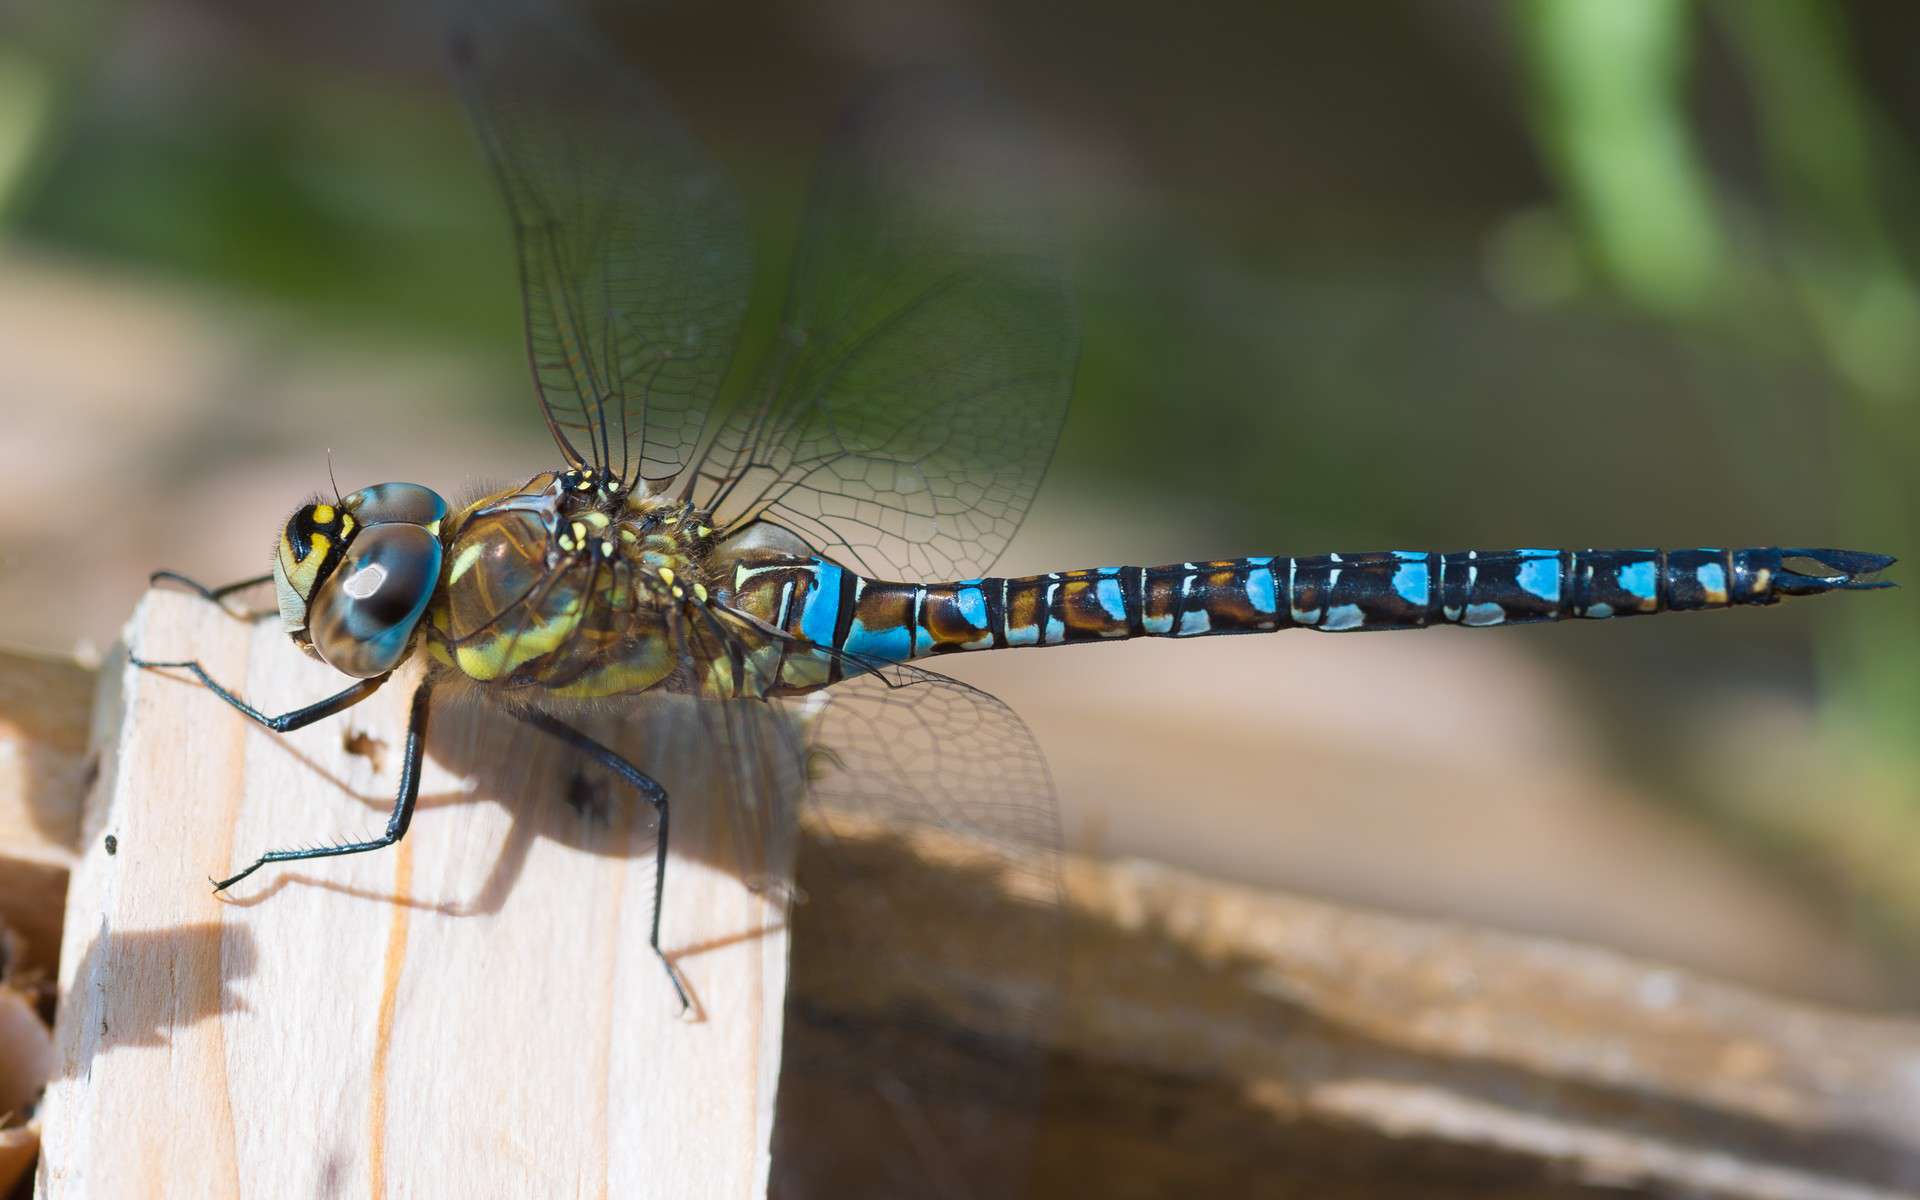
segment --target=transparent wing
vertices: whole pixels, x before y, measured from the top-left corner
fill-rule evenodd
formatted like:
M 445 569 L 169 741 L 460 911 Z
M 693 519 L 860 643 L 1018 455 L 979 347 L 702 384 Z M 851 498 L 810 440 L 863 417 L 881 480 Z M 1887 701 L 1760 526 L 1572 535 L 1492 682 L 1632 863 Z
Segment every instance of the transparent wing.
M 1029 1167 L 1049 1031 L 1061 992 L 1062 928 L 1057 817 L 1045 758 L 1021 719 L 993 696 L 931 671 L 828 653 L 723 617 L 704 649 L 725 640 L 737 648 L 736 667 L 765 687 L 773 686 L 781 655 L 811 659 L 808 670 L 845 676 L 824 690 L 777 702 L 701 702 L 704 737 L 726 750 L 733 779 L 719 785 L 761 863 L 791 865 L 796 901 L 790 911 L 794 948 L 774 1162 L 781 1196 L 1015 1194 Z M 806 797 L 796 812 L 777 814 L 772 798 L 799 777 Z M 863 1134 L 819 1137 L 823 1113 Z
M 822 550 L 872 573 L 906 579 L 982 574 L 1015 533 L 1051 458 L 1069 397 L 1079 344 L 1075 321 L 1057 256 L 1040 234 L 1047 224 L 1014 184 L 1031 173 L 999 129 L 951 87 L 908 98 L 893 96 L 852 120 L 826 157 L 815 184 L 785 312 L 782 340 L 751 401 L 721 427 L 702 472 L 716 489 L 707 503 L 734 527 L 762 515 L 788 527 Z
M 735 347 L 750 285 L 750 246 L 738 198 L 638 73 L 623 66 L 564 10 L 527 0 L 473 0 L 453 6 L 450 42 L 455 74 L 506 203 L 518 252 L 531 369 L 544 417 L 567 462 L 655 480 L 676 475 L 689 459 Z
M 880 665 L 797 702 L 809 740 L 811 781 L 795 876 L 803 902 L 793 907 L 794 943 L 786 1057 L 774 1158 L 793 1195 L 1019 1195 L 1029 1174 L 1050 1031 L 1062 991 L 1063 930 L 1057 820 L 1046 762 L 1024 723 L 998 699 L 958 681 L 914 668 Z M 827 1111 L 872 1133 L 871 1139 L 782 1137 L 808 1111 Z

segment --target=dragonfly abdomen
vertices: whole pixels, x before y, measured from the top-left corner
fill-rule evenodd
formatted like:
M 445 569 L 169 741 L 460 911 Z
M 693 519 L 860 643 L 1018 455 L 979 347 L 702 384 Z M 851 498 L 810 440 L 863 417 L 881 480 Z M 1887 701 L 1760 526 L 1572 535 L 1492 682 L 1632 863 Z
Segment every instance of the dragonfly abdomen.
M 1011 578 L 995 577 L 925 585 L 870 580 L 822 558 L 741 569 L 736 585 L 740 599 L 797 637 L 867 658 L 898 661 L 963 650 L 1066 644 L 1147 636 L 1180 637 L 1304 628 L 1328 632 L 1414 629 L 1444 624 L 1478 627 L 1772 604 L 1784 596 L 1890 585 L 1860 578 L 1890 564 L 1890 557 L 1850 551 L 1694 548 L 1601 550 L 1528 549 L 1460 552 L 1388 551 L 1301 557 L 1254 557 L 1142 567 L 1104 567 Z M 1832 573 L 1816 574 L 1789 567 L 1789 560 L 1806 560 Z

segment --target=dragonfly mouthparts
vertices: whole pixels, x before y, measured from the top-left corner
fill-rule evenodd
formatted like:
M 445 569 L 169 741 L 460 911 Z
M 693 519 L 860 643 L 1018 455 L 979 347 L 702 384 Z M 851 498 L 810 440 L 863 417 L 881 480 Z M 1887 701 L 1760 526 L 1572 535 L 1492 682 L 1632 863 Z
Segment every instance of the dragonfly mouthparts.
M 1780 551 L 1782 564 L 1776 590 L 1785 595 L 1808 595 L 1834 590 L 1864 590 L 1898 586 L 1894 581 L 1862 578 L 1876 573 L 1896 562 L 1895 556 L 1832 548 L 1785 548 Z M 1809 560 L 1831 570 L 1835 574 L 1810 574 L 1786 565 L 1796 559 Z

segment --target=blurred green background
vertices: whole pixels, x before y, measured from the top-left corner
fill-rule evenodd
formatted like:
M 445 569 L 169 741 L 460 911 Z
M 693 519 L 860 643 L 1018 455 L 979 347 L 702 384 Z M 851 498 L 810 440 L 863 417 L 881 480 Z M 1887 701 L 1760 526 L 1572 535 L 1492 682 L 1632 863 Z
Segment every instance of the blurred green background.
M 1913 557 L 1920 429 L 1920 294 L 1909 262 L 1919 233 L 1920 9 L 1904 0 L 1488 0 L 1276 5 L 831 0 L 610 11 L 606 24 L 743 186 L 769 262 L 790 242 L 809 160 L 838 108 L 878 73 L 954 61 L 991 77 L 1029 120 L 1054 188 L 1070 198 L 1086 345 L 1076 406 L 1032 524 L 1000 566 L 1013 571 L 1230 554 L 1411 547 L 1835 544 Z M 451 490 L 549 465 L 527 394 L 505 225 L 443 78 L 431 21 L 364 0 L 320 7 L 211 0 L 0 3 L 0 630 L 0 639 L 50 649 L 109 642 L 155 565 L 226 578 L 257 572 L 283 511 L 324 483 L 328 447 L 344 486 L 411 477 Z M 1164 856 L 1232 877 L 1622 945 L 1775 986 L 1862 1004 L 1911 1006 L 1920 995 L 1920 586 L 1734 615 L 1379 639 L 1061 651 L 964 668 L 1022 708 L 1055 760 L 1076 847 Z M 759 319 L 772 319 L 779 273 L 768 272 Z

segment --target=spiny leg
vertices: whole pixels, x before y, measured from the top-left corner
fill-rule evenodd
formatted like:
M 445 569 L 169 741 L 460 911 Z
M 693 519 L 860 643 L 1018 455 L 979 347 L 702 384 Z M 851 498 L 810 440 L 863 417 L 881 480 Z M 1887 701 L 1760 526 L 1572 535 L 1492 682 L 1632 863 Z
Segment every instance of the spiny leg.
M 150 586 L 166 582 L 175 583 L 220 607 L 230 615 L 247 620 L 258 620 L 277 615 L 275 610 L 237 612 L 226 604 L 226 597 L 266 583 L 273 578 L 270 573 L 211 588 L 181 573 L 163 569 L 152 573 L 149 577 Z
M 649 944 L 666 971 L 683 1013 L 691 1006 L 678 971 L 661 948 L 660 933 L 664 895 L 664 877 L 669 838 L 669 808 L 667 791 L 659 783 L 614 751 L 570 725 L 545 713 L 524 711 L 516 716 L 589 757 L 626 782 L 653 807 L 657 815 L 657 836 L 655 852 L 655 884 Z
M 400 780 L 394 806 L 384 834 L 375 839 L 316 848 L 268 851 L 239 873 L 213 884 L 216 893 L 227 889 L 267 864 L 346 855 L 376 850 L 392 845 L 404 836 L 410 824 L 418 794 L 430 706 L 430 685 L 424 683 L 416 690 L 411 704 Z
M 357 681 L 340 692 L 309 705 L 277 716 L 266 715 L 212 679 L 197 660 L 160 661 L 144 659 L 130 650 L 128 659 L 134 666 L 146 669 L 172 669 L 189 671 L 210 691 L 237 711 L 274 732 L 283 733 L 299 729 L 351 707 L 368 697 L 391 677 L 391 671 Z

